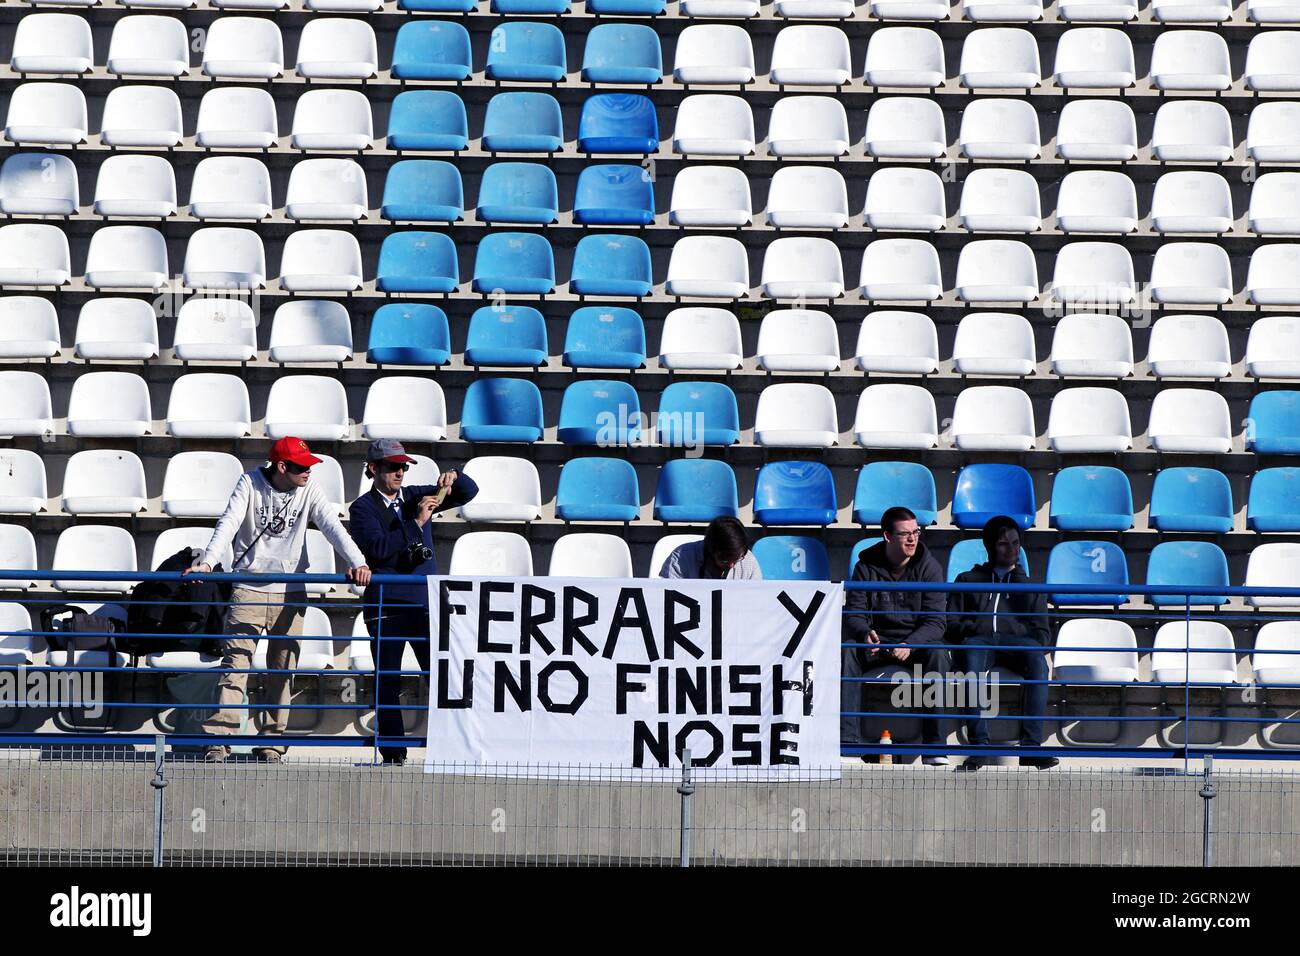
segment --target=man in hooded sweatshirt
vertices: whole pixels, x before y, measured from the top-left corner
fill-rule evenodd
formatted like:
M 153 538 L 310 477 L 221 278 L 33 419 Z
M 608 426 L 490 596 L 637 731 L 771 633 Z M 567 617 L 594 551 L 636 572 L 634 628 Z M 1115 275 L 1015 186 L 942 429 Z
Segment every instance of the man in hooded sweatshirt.
M 864 682 L 857 680 L 873 669 L 897 664 L 913 675 L 918 665 L 925 676 L 946 675 L 950 667 L 950 654 L 945 648 L 929 646 L 944 643 L 946 599 L 942 591 L 880 591 L 847 589 L 842 640 L 869 646 L 843 648 L 841 739 L 846 746 L 865 745 L 865 719 L 847 714 L 864 711 Z M 914 512 L 898 505 L 885 511 L 881 521 L 883 540 L 862 553 L 852 573 L 853 582 L 945 582 L 939 563 L 920 540 L 921 532 Z M 921 721 L 922 745 L 937 746 L 946 742 L 939 718 L 923 717 Z M 922 758 L 927 765 L 948 766 L 948 757 L 933 753 Z

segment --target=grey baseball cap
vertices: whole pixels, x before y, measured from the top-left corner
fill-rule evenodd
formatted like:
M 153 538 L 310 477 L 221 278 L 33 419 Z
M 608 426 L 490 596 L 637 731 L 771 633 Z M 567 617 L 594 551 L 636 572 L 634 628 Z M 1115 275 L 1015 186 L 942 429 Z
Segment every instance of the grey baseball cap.
M 401 443 L 394 439 L 381 439 L 370 443 L 367 454 L 367 461 L 373 462 L 380 461 L 387 461 L 397 463 L 414 463 L 415 459 L 406 454 Z

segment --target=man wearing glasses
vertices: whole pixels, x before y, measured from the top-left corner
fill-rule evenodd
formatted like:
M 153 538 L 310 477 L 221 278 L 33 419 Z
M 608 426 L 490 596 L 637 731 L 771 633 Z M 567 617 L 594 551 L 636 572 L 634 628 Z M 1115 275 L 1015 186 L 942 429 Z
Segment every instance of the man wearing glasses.
M 902 666 L 913 675 L 918 665 L 925 676 L 946 675 L 950 669 L 949 651 L 927 646 L 944 643 L 946 600 L 943 591 L 878 591 L 846 589 L 843 640 L 868 646 L 844 648 L 843 678 L 861 678 L 872 670 L 891 665 Z M 853 582 L 945 582 L 938 562 L 921 541 L 921 533 L 914 512 L 898 505 L 885 511 L 880 522 L 884 540 L 863 551 L 852 573 Z M 842 684 L 842 713 L 864 712 L 865 684 L 859 680 L 845 680 Z M 841 716 L 841 735 L 844 745 L 865 745 L 865 718 Z M 922 745 L 937 745 L 945 743 L 938 718 L 921 718 Z M 950 764 L 946 755 L 923 756 L 924 764 L 943 766 Z M 907 709 L 913 712 L 925 710 L 920 706 Z M 914 689 L 919 698 L 921 686 Z
M 306 573 L 309 564 L 306 541 L 307 521 L 313 522 L 348 563 L 347 579 L 366 586 L 371 574 L 364 557 L 337 516 L 336 509 L 318 485 L 310 482 L 312 466 L 320 462 L 302 439 L 285 436 L 271 446 L 267 465 L 241 474 L 199 563 L 182 573 L 210 573 L 224 551 L 233 547 L 232 571 L 268 574 Z M 217 735 L 239 734 L 245 711 L 236 706 L 244 702 L 248 673 L 258 638 L 269 637 L 266 681 L 268 701 L 274 708 L 263 734 L 281 735 L 288 726 L 292 671 L 297 665 L 307 595 L 301 585 L 244 582 L 234 587 L 220 644 L 223 672 L 218 683 L 218 710 L 203 724 L 205 733 Z M 266 746 L 253 749 L 256 757 L 265 762 L 279 763 L 287 748 Z M 207 746 L 205 760 L 224 761 L 230 752 L 229 746 Z
M 414 461 L 397 440 L 385 439 L 371 443 L 367 456 L 366 476 L 373 479 L 372 489 L 350 505 L 350 528 L 374 572 L 425 576 L 439 574 L 434 553 L 431 517 L 436 513 L 462 505 L 475 497 L 479 490 L 471 478 L 453 471 L 442 472 L 436 485 L 403 486 L 406 473 Z M 377 680 L 377 735 L 382 738 L 404 737 L 403 711 L 398 709 L 403 655 L 408 639 L 422 670 L 430 670 L 430 630 L 427 586 L 423 581 L 409 584 L 370 585 L 364 593 L 364 615 L 379 673 Z M 378 748 L 384 763 L 400 765 L 406 761 L 406 748 L 391 745 Z

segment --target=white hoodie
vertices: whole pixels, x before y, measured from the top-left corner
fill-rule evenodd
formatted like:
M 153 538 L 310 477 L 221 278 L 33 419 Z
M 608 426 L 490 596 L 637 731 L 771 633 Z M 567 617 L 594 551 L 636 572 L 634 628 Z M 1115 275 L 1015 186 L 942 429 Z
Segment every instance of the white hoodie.
M 308 519 L 315 524 L 338 553 L 342 554 L 350 567 L 365 565 L 365 559 L 338 518 L 335 507 L 329 502 L 317 484 L 311 481 L 291 492 L 277 492 L 268 481 L 260 467 L 240 476 L 201 560 L 213 567 L 225 550 L 233 546 L 234 571 L 278 574 L 305 573 L 308 566 L 306 536 Z M 240 587 L 271 592 L 285 592 L 285 583 L 244 584 Z M 265 529 L 277 515 L 284 520 L 283 530 L 277 534 Z

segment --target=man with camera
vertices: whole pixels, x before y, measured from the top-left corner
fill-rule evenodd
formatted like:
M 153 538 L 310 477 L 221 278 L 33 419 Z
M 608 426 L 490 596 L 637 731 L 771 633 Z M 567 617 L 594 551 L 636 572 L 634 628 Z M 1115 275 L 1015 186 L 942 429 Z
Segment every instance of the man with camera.
M 350 505 L 350 529 L 373 572 L 427 576 L 439 574 L 433 548 L 431 517 L 436 513 L 460 506 L 474 498 L 479 489 L 471 479 L 454 471 L 442 472 L 436 485 L 403 486 L 406 473 L 413 461 L 398 440 L 384 439 L 371 443 L 367 455 L 366 476 L 373 479 L 372 489 Z M 406 642 L 410 642 L 422 670 L 430 670 L 430 629 L 427 586 L 421 582 L 408 584 L 369 585 L 364 593 L 365 620 L 372 642 L 372 653 L 380 673 L 377 679 L 377 735 L 382 738 L 404 737 L 403 712 L 398 708 L 403 654 Z M 384 764 L 404 764 L 406 748 L 389 745 L 379 747 Z

